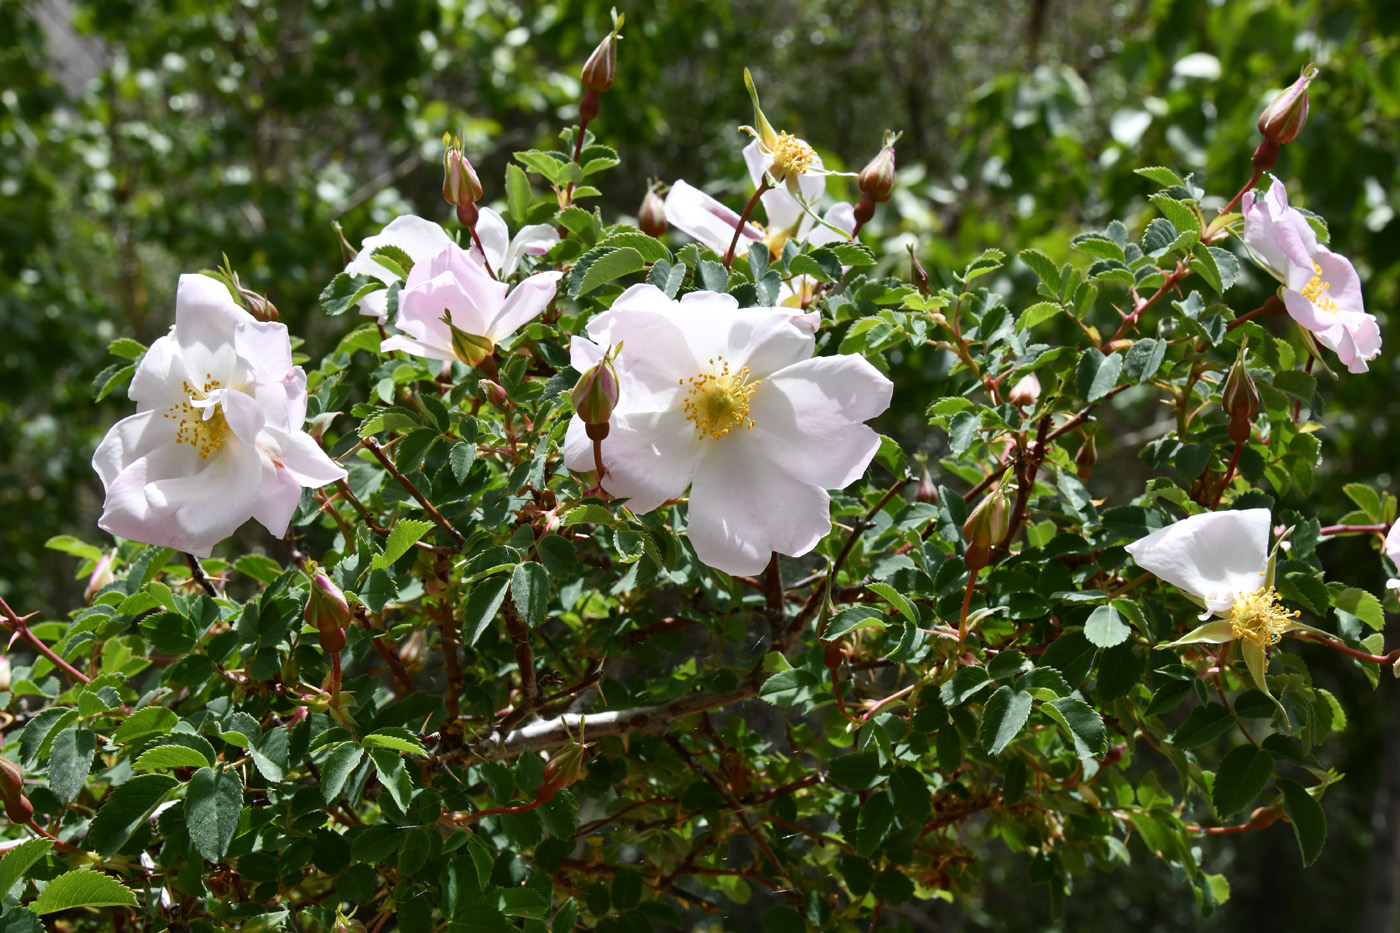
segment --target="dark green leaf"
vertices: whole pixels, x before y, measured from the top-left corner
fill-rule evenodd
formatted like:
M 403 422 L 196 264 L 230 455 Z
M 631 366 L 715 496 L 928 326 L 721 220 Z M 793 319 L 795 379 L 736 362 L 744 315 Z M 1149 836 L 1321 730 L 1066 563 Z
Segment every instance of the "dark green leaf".
M 1228 819 L 1247 805 L 1263 790 L 1273 772 L 1273 760 L 1269 753 L 1252 745 L 1243 745 L 1232 749 L 1222 760 L 1215 777 L 1212 789 L 1212 803 L 1217 817 L 1222 820 Z
M 83 787 L 92 764 L 96 748 L 95 735 L 89 728 L 73 725 L 64 730 L 55 737 L 52 743 L 48 765 L 49 785 L 55 796 L 64 804 L 72 802 Z
M 339 795 L 351 773 L 360 762 L 364 751 L 354 742 L 343 742 L 332 750 L 323 765 L 321 773 L 322 795 L 324 801 L 327 805 Z
M 1089 348 L 1081 355 L 1077 370 L 1078 395 L 1088 403 L 1100 399 L 1114 387 L 1123 368 L 1124 359 L 1117 351 L 1106 356 L 1097 349 Z
M 1283 796 L 1284 812 L 1293 828 L 1304 866 L 1311 865 L 1321 852 L 1326 838 L 1326 821 L 1324 811 L 1320 804 L 1302 785 L 1288 779 L 1279 779 L 1276 783 Z
M 84 846 L 102 856 L 112 855 L 119 850 L 136 830 L 179 782 L 171 776 L 159 774 L 148 774 L 134 777 L 115 787 L 107 797 L 89 827 Z
M 1016 692 L 1009 686 L 1002 686 L 987 700 L 980 732 L 980 741 L 989 754 L 998 755 L 1014 740 L 1026 723 L 1033 704 L 1033 699 L 1029 694 Z
M 544 622 L 551 593 L 549 575 L 540 563 L 527 562 L 516 567 L 511 577 L 510 586 L 512 601 L 523 619 L 532 628 Z
M 489 625 L 493 622 L 510 586 L 510 578 L 503 575 L 496 575 L 480 581 L 472 586 L 466 598 L 462 628 L 464 645 L 471 648 Z
M 114 877 L 90 868 L 85 868 L 67 872 L 50 881 L 31 906 L 35 914 L 42 915 L 79 907 L 139 907 L 135 895 L 124 885 Z
M 236 831 L 243 802 L 243 785 L 238 773 L 232 769 L 222 769 L 217 773 L 210 768 L 205 767 L 198 770 L 189 781 L 185 803 L 186 822 L 192 846 L 207 860 L 217 862 L 223 858 Z
M 1110 648 L 1122 643 L 1131 636 L 1132 630 L 1123 620 L 1117 609 L 1110 606 L 1099 606 L 1094 609 L 1084 626 L 1084 636 L 1094 645 L 1101 648 Z

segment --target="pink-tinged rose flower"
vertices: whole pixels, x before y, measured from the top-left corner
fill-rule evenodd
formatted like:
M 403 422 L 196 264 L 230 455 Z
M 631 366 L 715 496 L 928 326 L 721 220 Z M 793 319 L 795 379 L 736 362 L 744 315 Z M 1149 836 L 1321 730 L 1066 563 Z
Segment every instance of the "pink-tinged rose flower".
M 440 360 L 461 360 L 469 365 L 476 365 L 499 343 L 542 312 L 554 296 L 561 272 L 542 272 L 529 276 L 512 290 L 505 282 L 493 279 L 480 262 L 455 244 L 450 244 L 431 260 L 415 263 L 400 294 L 395 326 L 404 333 L 382 341 L 383 351 L 402 350 L 416 356 Z
M 115 425 L 97 448 L 92 461 L 107 491 L 99 527 L 117 536 L 203 556 L 251 517 L 256 519 L 276 537 L 284 536 L 304 487 L 320 487 L 347 475 L 302 429 L 307 403 L 304 370 L 293 365 L 287 329 L 283 324 L 258 321 L 237 305 L 221 283 L 203 275 L 182 275 L 177 290 L 175 328 L 152 344 L 136 371 L 128 393 L 138 412 Z
M 1376 319 L 1364 310 L 1359 277 L 1349 260 L 1321 246 L 1303 214 L 1289 205 L 1284 185 L 1274 178 L 1268 192 L 1260 196 L 1248 191 L 1241 202 L 1245 220 L 1244 242 L 1264 267 L 1284 286 L 1283 301 L 1292 319 L 1315 336 L 1318 343 L 1333 350 L 1350 372 L 1366 372 L 1368 362 L 1380 353 L 1381 339 Z
M 853 206 L 845 202 L 834 204 L 821 219 L 831 227 L 821 225 L 784 186 L 766 191 L 761 198 L 768 222 L 766 229 L 750 221 L 741 233 L 736 249 L 737 254 L 745 254 L 750 243 L 763 241 L 773 256 L 780 256 L 787 240 L 817 246 L 845 240 L 838 230 L 850 233 L 856 226 Z M 675 183 L 667 194 L 664 204 L 666 221 L 722 255 L 727 251 L 739 221 L 740 214 L 682 180 Z M 763 154 L 756 140 L 744 148 L 743 155 L 755 187 L 759 186 L 773 162 L 773 156 Z M 803 174 L 796 182 L 808 206 L 817 206 L 825 195 L 825 177 L 820 174 Z M 821 168 L 821 157 L 813 155 L 815 168 Z
M 439 224 L 414 215 L 403 215 L 394 219 L 377 235 L 364 239 L 360 253 L 344 269 L 350 275 L 367 275 L 391 285 L 398 280 L 396 274 L 372 257 L 373 250 L 389 244 L 403 250 L 416 266 L 436 258 L 449 246 L 456 245 L 453 237 Z M 492 272 L 500 279 L 506 279 L 518 270 L 523 257 L 543 255 L 559 241 L 558 231 L 546 224 L 527 225 L 512 238 L 505 222 L 499 213 L 488 207 L 479 207 L 476 230 Z M 387 289 L 371 293 L 358 303 L 361 314 L 374 317 L 384 324 L 387 313 Z M 483 253 L 473 243 L 470 253 L 478 263 L 483 259 Z
M 688 535 L 701 561 L 728 573 L 752 574 L 763 570 L 774 551 L 797 557 L 808 552 L 831 530 L 828 489 L 841 489 L 862 475 L 880 445 L 877 434 L 863 422 L 887 410 L 893 384 L 864 359 L 854 354 L 812 358 L 819 315 L 771 308 L 741 309 L 730 295 L 694 291 L 675 302 L 651 285 L 635 285 L 589 323 L 586 337 L 575 336 L 571 346 L 572 366 L 583 373 L 597 364 L 609 347 L 620 347 L 615 360 L 620 398 L 611 416 L 611 430 L 602 446 L 603 488 L 642 514 L 690 490 Z M 593 449 L 583 421 L 574 416 L 565 439 L 565 461 L 571 470 L 593 470 Z

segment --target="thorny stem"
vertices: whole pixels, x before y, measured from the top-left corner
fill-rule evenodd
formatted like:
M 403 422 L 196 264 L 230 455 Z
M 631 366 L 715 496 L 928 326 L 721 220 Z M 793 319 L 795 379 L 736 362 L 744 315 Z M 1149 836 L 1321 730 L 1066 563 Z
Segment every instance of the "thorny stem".
M 1226 325 L 1227 332 L 1236 328 L 1248 321 L 1259 316 L 1285 314 L 1286 308 L 1276 295 L 1272 295 L 1262 306 L 1251 311 L 1241 315 Z
M 1304 631 L 1298 633 L 1297 637 L 1302 640 L 1314 642 L 1324 645 L 1346 655 L 1382 666 L 1394 666 L 1400 659 L 1400 648 L 1395 649 L 1385 655 L 1375 655 L 1354 649 L 1332 638 L 1316 633 Z
M 0 598 L 0 610 L 3 610 L 5 617 L 0 623 L 17 635 L 70 675 L 84 683 L 91 683 L 90 678 L 61 658 L 28 628 L 26 620 L 33 616 L 19 617 L 3 598 Z
M 207 575 L 198 559 L 195 555 L 186 553 L 185 557 L 190 568 L 192 579 L 212 598 L 218 598 L 219 594 L 212 582 Z
M 1218 509 L 1226 489 L 1232 481 L 1244 444 L 1241 442 L 1236 444 L 1226 472 L 1218 488 L 1213 502 L 1212 509 Z
M 1123 321 L 1114 335 L 1099 348 L 1105 356 L 1113 352 L 1111 345 L 1136 326 L 1142 314 L 1154 305 L 1190 273 L 1189 266 L 1179 262 L 1175 270 L 1167 276 L 1163 284 L 1153 295 L 1143 300 L 1134 293 L 1134 310 L 1123 317 Z
M 361 442 L 379 461 L 384 468 L 415 498 L 428 514 L 431 519 L 448 533 L 456 543 L 459 549 L 465 545 L 465 539 L 459 531 L 453 527 L 405 475 L 400 472 L 378 443 L 373 437 L 365 437 Z
M 747 203 L 736 225 L 734 234 L 730 244 L 723 258 L 723 263 L 726 269 L 731 268 L 738 240 L 751 213 L 763 194 L 771 187 L 765 177 Z
M 520 675 L 521 687 L 521 698 L 515 709 L 502 719 L 499 728 L 505 731 L 521 720 L 538 705 L 540 694 L 536 680 L 534 657 L 528 628 L 514 603 L 512 594 L 507 593 L 501 607 L 502 615 L 507 627 Z
M 1254 187 L 1263 174 L 1264 169 L 1256 169 L 1250 179 L 1218 213 L 1217 218 L 1226 214 L 1237 205 L 1245 194 Z
M 381 537 L 387 537 L 391 532 L 377 521 L 372 513 L 354 495 L 350 490 L 346 480 L 337 480 L 337 487 L 345 501 L 349 503 L 370 530 Z M 412 546 L 416 549 L 436 554 L 455 554 L 460 552 L 461 548 L 457 546 L 444 546 L 434 545 L 421 541 L 416 541 Z M 353 540 L 353 535 L 347 535 L 347 540 Z
M 597 484 L 596 488 L 603 498 L 605 503 L 610 502 L 611 498 L 610 494 L 604 489 L 602 485 L 606 470 L 602 458 L 602 438 L 594 438 L 592 440 L 595 468 L 597 475 Z
M 482 810 L 450 820 L 457 825 L 463 825 L 477 819 L 491 815 L 525 812 L 537 808 L 542 802 L 537 798 L 528 803 L 523 805 L 511 807 L 500 807 Z
M 1048 413 L 1040 419 L 1035 440 L 1032 444 L 1026 445 L 1021 452 L 1020 461 L 1017 469 L 1018 495 L 1010 518 L 1006 535 L 994 550 L 994 555 L 1005 555 L 1024 522 L 1029 500 L 1039 468 L 1044 459 L 1051 417 Z
M 469 229 L 472 240 L 481 254 L 481 259 L 482 265 L 485 270 L 492 279 L 500 280 L 491 267 L 486 252 L 477 232 L 475 223 Z
M 971 600 L 974 592 L 979 570 L 975 569 L 970 571 L 966 587 L 960 615 L 958 642 L 957 648 L 960 654 L 966 639 L 968 625 L 968 618 Z
M 579 127 L 572 159 L 573 163 L 578 163 L 581 157 L 586 128 L 591 119 L 581 113 Z M 571 181 L 567 186 L 562 207 L 566 207 L 572 204 L 572 196 L 575 185 Z
M 433 606 L 432 613 L 437 618 L 447 680 L 444 702 L 448 717 L 448 722 L 443 731 L 447 731 L 460 719 L 460 700 L 463 684 L 461 667 L 458 652 L 458 633 L 457 624 L 452 607 L 445 604 Z

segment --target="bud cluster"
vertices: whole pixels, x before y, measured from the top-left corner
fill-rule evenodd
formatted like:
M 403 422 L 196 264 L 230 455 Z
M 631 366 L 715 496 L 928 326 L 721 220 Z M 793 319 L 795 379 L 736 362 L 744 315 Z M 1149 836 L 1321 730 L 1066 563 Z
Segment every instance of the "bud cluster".
M 1009 499 L 1002 484 L 997 484 L 977 506 L 968 517 L 963 526 L 963 531 L 967 544 L 963 561 L 970 570 L 975 572 L 988 565 L 991 550 L 1005 539 L 1009 530 L 1011 508 Z

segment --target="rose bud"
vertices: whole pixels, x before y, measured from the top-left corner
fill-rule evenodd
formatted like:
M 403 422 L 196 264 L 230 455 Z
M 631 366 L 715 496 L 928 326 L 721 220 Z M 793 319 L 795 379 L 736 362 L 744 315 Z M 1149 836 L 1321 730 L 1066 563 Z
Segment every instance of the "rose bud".
M 581 76 L 581 83 L 587 91 L 599 94 L 606 92 L 613 86 L 616 70 L 616 42 L 622 38 L 619 33 L 624 21 L 624 16 L 617 14 L 615 7 L 611 12 L 613 23 L 613 29 L 597 46 L 584 65 Z
M 1038 400 L 1041 390 L 1041 385 L 1034 373 L 1029 373 L 1013 385 L 1007 396 L 1007 402 L 1018 407 L 1030 407 L 1035 405 Z
M 498 408 L 504 408 L 508 402 L 508 396 L 504 388 L 493 380 L 483 378 L 478 380 L 478 386 L 489 403 Z
M 1317 66 L 1311 63 L 1300 72 L 1299 78 L 1290 87 L 1279 93 L 1260 115 L 1257 128 L 1267 139 L 1279 145 L 1287 144 L 1297 139 L 1306 122 L 1309 108 L 1308 87 L 1318 74 Z
M 105 554 L 97 560 L 84 592 L 84 603 L 90 603 L 100 590 L 114 580 L 114 574 L 112 570 L 113 554 Z
M 23 771 L 18 764 L 0 756 L 0 798 L 8 800 L 23 793 Z
M 342 591 L 323 573 L 315 572 L 312 578 L 312 585 L 304 613 L 305 621 L 317 629 L 321 646 L 327 653 L 337 653 L 344 648 L 346 641 L 344 627 L 349 621 L 351 615 L 349 605 Z
M 1004 540 L 1009 530 L 1010 522 L 1010 503 L 1000 483 L 977 506 L 964 523 L 963 532 L 968 543 L 965 555 L 965 564 L 972 570 L 978 570 L 987 565 L 990 549 Z
M 603 358 L 581 376 L 570 395 L 577 413 L 586 426 L 586 433 L 590 439 L 601 440 L 608 435 L 610 417 L 619 400 L 618 378 L 613 362 L 621 348 L 621 343 L 604 354 Z
M 1085 440 L 1077 452 L 1074 461 L 1077 477 L 1082 481 L 1087 480 L 1097 461 L 1096 443 L 1094 439 L 1094 434 L 1090 433 L 1085 435 Z
M 922 295 L 927 296 L 931 293 L 930 279 L 914 253 L 913 244 L 907 246 L 910 255 L 912 267 L 911 276 L 912 280 Z
M 21 825 L 29 823 L 33 819 L 34 809 L 28 798 L 22 793 L 15 797 L 5 799 L 4 804 L 7 818 L 14 824 Z
M 651 236 L 659 238 L 667 232 L 668 226 L 665 216 L 663 200 L 657 195 L 654 185 L 648 189 L 638 213 L 638 227 L 643 232 Z
M 444 173 L 443 196 L 447 203 L 459 208 L 474 204 L 482 197 L 484 192 L 476 172 L 470 162 L 463 153 L 461 140 L 452 138 L 445 133 L 444 142 L 448 146 L 444 155 Z
M 552 755 L 546 763 L 540 783 L 536 790 L 535 799 L 542 803 L 552 800 L 559 790 L 569 787 L 580 778 L 587 747 L 579 741 L 572 740 Z
M 1229 416 L 1229 437 L 1237 444 L 1248 442 L 1251 432 L 1251 424 L 1260 407 L 1260 398 L 1254 381 L 1244 364 L 1242 352 L 1241 357 L 1232 368 L 1222 393 L 1222 407 Z
M 882 148 L 857 176 L 857 186 L 862 193 L 876 202 L 885 202 L 890 199 L 895 179 L 895 168 L 894 145 L 901 134 L 886 131 Z

